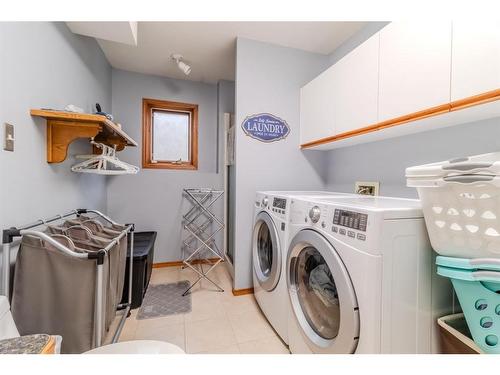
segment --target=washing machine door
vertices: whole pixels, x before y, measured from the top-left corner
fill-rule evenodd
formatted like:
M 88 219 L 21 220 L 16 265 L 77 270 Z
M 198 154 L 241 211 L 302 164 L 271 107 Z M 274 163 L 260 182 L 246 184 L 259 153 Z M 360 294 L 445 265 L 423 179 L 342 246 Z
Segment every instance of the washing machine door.
M 299 232 L 291 241 L 287 259 L 287 283 L 294 316 L 300 328 L 303 338 L 313 353 L 338 353 L 345 354 L 354 353 L 359 337 L 359 311 L 357 301 L 352 283 L 346 268 L 334 247 L 326 238 L 316 231 L 306 229 Z
M 278 283 L 280 276 L 282 260 L 278 232 L 276 226 L 268 213 L 262 211 L 257 215 L 254 226 L 252 245 L 254 271 L 257 279 L 262 288 L 268 291 L 272 291 Z

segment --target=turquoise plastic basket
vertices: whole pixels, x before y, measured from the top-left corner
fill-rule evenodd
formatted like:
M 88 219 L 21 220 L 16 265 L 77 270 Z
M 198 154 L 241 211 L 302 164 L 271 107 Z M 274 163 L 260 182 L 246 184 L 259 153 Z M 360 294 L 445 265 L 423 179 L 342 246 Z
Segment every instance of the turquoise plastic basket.
M 451 279 L 468 325 L 475 343 L 486 353 L 500 353 L 500 259 L 469 259 L 438 256 L 436 260 L 438 274 Z

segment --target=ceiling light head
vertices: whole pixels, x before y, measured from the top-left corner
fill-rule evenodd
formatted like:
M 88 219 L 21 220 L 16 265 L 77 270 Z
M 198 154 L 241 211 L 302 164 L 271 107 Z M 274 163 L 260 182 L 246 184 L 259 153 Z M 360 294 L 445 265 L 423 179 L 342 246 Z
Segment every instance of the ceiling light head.
M 191 67 L 186 63 L 183 60 L 183 56 L 179 54 L 172 54 L 171 57 L 176 63 L 178 67 L 185 75 L 189 75 L 191 71 Z

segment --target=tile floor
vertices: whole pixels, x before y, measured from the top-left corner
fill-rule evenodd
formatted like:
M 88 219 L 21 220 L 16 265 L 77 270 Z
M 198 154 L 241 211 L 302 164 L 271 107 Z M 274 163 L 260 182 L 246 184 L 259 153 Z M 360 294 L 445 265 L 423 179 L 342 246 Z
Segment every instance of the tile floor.
M 214 287 L 208 281 L 203 281 L 192 289 L 192 312 L 185 314 L 181 314 L 158 318 L 143 320 L 136 319 L 138 309 L 132 310 L 132 314 L 126 321 L 119 341 L 146 339 L 161 340 L 176 344 L 188 353 L 205 354 L 289 354 L 288 350 L 264 317 L 252 295 L 233 296 L 231 290 L 231 278 L 223 264 L 214 270 L 214 277 L 226 291 L 222 293 L 214 291 Z M 154 268 L 151 279 L 151 284 L 175 282 L 183 280 L 195 281 L 196 277 L 194 271 L 187 269 L 182 270 L 178 267 Z

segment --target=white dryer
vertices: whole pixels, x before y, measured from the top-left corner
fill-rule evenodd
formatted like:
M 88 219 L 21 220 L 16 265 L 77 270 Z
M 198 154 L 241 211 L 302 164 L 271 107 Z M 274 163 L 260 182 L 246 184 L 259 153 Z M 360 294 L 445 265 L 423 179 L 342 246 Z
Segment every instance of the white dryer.
M 252 241 L 253 281 L 255 298 L 267 319 L 284 342 L 288 345 L 288 326 L 289 300 L 286 284 L 285 267 L 288 242 L 288 225 L 291 201 L 293 197 L 319 197 L 323 196 L 352 197 L 354 194 L 314 191 L 270 191 L 256 193 Z
M 449 283 L 445 283 L 434 276 L 433 252 L 429 242 L 419 202 L 415 200 L 380 197 L 326 198 L 316 199 L 294 199 L 291 209 L 286 272 L 290 307 L 288 324 L 289 346 L 292 353 L 433 353 L 437 335 L 436 318 L 450 312 L 453 297 Z M 435 297 L 432 296 L 433 282 L 437 282 Z

